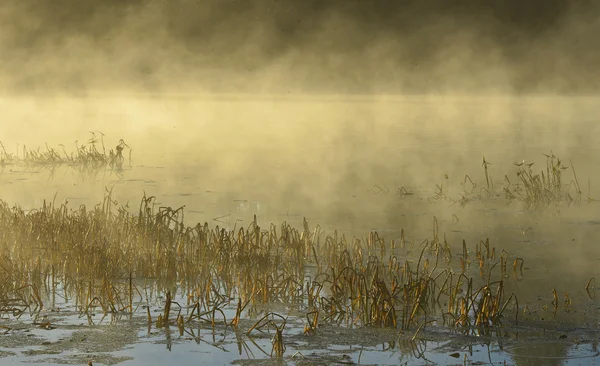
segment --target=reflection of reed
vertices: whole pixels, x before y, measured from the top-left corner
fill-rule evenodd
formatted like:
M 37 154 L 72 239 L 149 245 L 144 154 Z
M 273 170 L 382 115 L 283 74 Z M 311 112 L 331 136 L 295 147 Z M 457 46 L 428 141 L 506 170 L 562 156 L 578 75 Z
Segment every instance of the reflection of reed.
M 526 343 L 522 345 L 511 348 L 509 351 L 515 364 L 532 366 L 553 365 L 563 365 L 569 357 L 570 349 L 576 347 L 568 342 L 548 342 L 546 343 Z

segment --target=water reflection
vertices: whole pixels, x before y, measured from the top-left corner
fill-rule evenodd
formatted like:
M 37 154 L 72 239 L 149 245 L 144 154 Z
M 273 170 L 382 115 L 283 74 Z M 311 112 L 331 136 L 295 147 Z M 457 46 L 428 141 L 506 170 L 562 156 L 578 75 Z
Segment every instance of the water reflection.
M 563 365 L 589 363 L 593 359 L 598 360 L 600 355 L 598 348 L 597 342 L 586 344 L 573 344 L 569 342 L 549 342 L 545 343 L 530 343 L 514 346 L 508 350 L 512 359 L 516 365 L 540 366 L 545 365 Z

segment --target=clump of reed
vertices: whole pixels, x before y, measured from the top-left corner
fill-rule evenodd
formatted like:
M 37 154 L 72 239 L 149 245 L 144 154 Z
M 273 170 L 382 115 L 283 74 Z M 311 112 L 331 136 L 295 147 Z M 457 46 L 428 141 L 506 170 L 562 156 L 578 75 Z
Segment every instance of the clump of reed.
M 45 148 L 29 149 L 25 146 L 22 147 L 21 155 L 17 154 L 8 153 L 4 145 L 0 141 L 0 166 L 16 165 L 31 168 L 54 168 L 60 166 L 68 166 L 79 170 L 92 171 L 103 169 L 108 169 L 119 171 L 123 169 L 125 161 L 124 151 L 128 149 L 128 157 L 129 165 L 131 165 L 131 149 L 122 138 L 113 149 L 107 149 L 104 142 L 104 134 L 100 133 L 100 137 L 97 137 L 95 132 L 91 132 L 91 137 L 86 144 L 80 144 L 75 140 L 75 151 L 68 153 L 64 145 L 59 145 L 61 149 L 56 149 L 51 147 L 46 144 Z
M 516 296 L 504 293 L 504 283 L 509 277 L 509 254 L 503 251 L 498 261 L 489 240 L 482 240 L 471 252 L 463 241 L 462 253 L 453 253 L 445 237 L 440 236 L 435 217 L 430 238 L 419 243 L 406 239 L 403 230 L 399 239 L 387 240 L 374 231 L 364 238 L 348 238 L 335 232 L 328 235 L 318 226 L 311 229 L 306 219 L 301 228 L 295 228 L 285 222 L 262 228 L 256 218 L 246 226 L 227 229 L 217 226 L 211 229 L 208 224 L 184 225 L 184 208 L 157 207 L 155 197 L 143 197 L 136 212 L 131 212 L 113 200 L 111 191 L 107 191 L 104 201 L 91 208 L 82 205 L 76 209 L 46 201 L 39 209 L 26 212 L 0 200 L 0 313 L 18 316 L 24 313 L 55 307 L 54 296 L 58 293 L 84 316 L 96 310 L 106 314 L 136 313 L 140 307 L 162 298 L 163 311 L 154 322 L 147 309 L 148 324 L 161 328 L 175 323 L 182 331 L 191 323 L 238 328 L 245 314 L 258 314 L 264 306 L 279 303 L 306 313 L 305 334 L 315 334 L 322 323 L 344 325 L 348 327 L 368 326 L 396 328 L 417 333 L 434 320 L 441 324 L 467 329 L 492 327 L 501 324 L 507 309 L 519 314 Z M 272 355 L 282 356 L 285 351 L 285 316 L 268 313 L 247 332 L 262 328 L 274 330 Z M 512 267 L 515 276 L 521 275 L 523 261 L 516 258 Z M 224 309 L 235 307 L 235 317 L 227 320 Z M 179 303 L 175 296 L 185 297 L 187 303 Z M 280 317 L 283 322 L 275 323 L 273 317 Z
M 565 166 L 561 159 L 552 153 L 544 154 L 546 161 L 545 168 L 536 173 L 533 167 L 536 164 L 522 162 L 513 164 L 517 167 L 516 180 L 508 175 L 504 175 L 504 186 L 501 192 L 494 190 L 494 182 L 491 176 L 489 167 L 491 163 L 484 158 L 482 165 L 484 171 L 485 185 L 479 186 L 471 176 L 466 175 L 461 183 L 463 188 L 460 199 L 452 200 L 443 192 L 442 185 L 437 186 L 433 199 L 448 199 L 463 206 L 470 202 L 498 196 L 502 193 L 508 202 L 517 201 L 521 202 L 527 210 L 543 210 L 550 207 L 557 209 L 564 205 L 581 204 L 582 193 L 574 166 L 571 161 L 570 167 Z M 566 183 L 564 173 L 569 169 L 572 173 L 572 177 Z M 594 201 L 589 195 L 588 202 Z
M 399 243 L 392 242 L 387 244 L 377 233 L 371 233 L 364 244 L 355 237 L 349 246 L 342 235 L 343 250 L 332 258 L 329 271 L 319 274 L 307 285 L 309 312 L 305 333 L 311 334 L 317 331 L 319 314 L 323 314 L 322 321 L 343 324 L 347 327 L 361 326 L 393 327 L 403 330 L 416 329 L 417 333 L 441 314 L 442 323 L 455 327 L 469 328 L 474 327 L 490 327 L 501 325 L 504 312 L 513 303 L 516 323 L 518 314 L 518 303 L 514 294 L 505 295 L 503 283 L 507 267 L 489 264 L 495 260 L 495 249 L 489 245 L 489 240 L 483 241 L 476 248 L 476 258 L 480 271 L 481 285 L 476 289 L 474 279 L 466 276 L 471 267 L 465 242 L 462 256 L 460 260 L 461 270 L 459 274 L 451 269 L 452 257 L 447 240 L 438 238 L 437 221 L 434 219 L 433 238 L 417 245 L 405 241 L 403 233 Z M 417 246 L 418 257 L 407 256 L 401 261 L 399 254 L 406 250 L 412 251 Z M 331 244 L 336 241 L 336 237 L 327 237 L 325 242 Z M 492 274 L 495 268 L 499 279 L 494 281 Z M 388 257 L 385 262 L 379 258 Z M 328 296 L 319 294 L 326 292 Z
M 516 174 L 520 184 L 512 185 L 507 177 L 505 178 L 506 186 L 504 190 L 509 199 L 519 198 L 529 209 L 542 209 L 551 206 L 559 207 L 562 204 L 580 204 L 582 193 L 572 161 L 570 167 L 573 177 L 566 185 L 564 181 L 563 172 L 569 168 L 562 163 L 561 159 L 557 157 L 552 152 L 548 155 L 544 154 L 546 157 L 546 167 L 536 174 L 532 169 L 532 164 L 527 165 L 523 163 L 517 164 L 518 168 Z

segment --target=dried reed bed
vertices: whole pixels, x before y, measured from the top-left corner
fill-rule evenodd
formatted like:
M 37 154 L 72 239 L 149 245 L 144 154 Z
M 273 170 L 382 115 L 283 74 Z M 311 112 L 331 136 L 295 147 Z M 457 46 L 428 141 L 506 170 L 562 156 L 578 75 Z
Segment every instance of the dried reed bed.
M 564 185 L 563 171 L 570 169 L 562 163 L 561 159 L 550 153 L 550 155 L 546 155 L 546 167 L 536 174 L 532 170 L 531 165 L 520 164 L 516 174 L 521 184 L 511 187 L 510 181 L 506 178 L 507 185 L 504 189 L 508 198 L 511 199 L 517 198 L 524 202 L 527 208 L 532 209 L 542 209 L 552 206 L 559 207 L 563 204 L 580 204 L 582 193 L 572 161 L 570 167 L 573 177 L 568 184 Z
M 492 197 L 497 193 L 503 193 L 508 204 L 514 201 L 520 202 L 526 210 L 542 211 L 549 208 L 557 210 L 566 205 L 580 205 L 582 201 L 582 193 L 572 161 L 569 167 L 564 165 L 561 159 L 550 152 L 550 154 L 544 154 L 546 161 L 545 167 L 536 172 L 533 163 L 515 162 L 516 171 L 514 176 L 505 175 L 503 191 L 494 190 L 494 181 L 491 176 L 489 167 L 491 163 L 484 158 L 482 165 L 484 171 L 485 185 L 479 186 L 472 177 L 466 175 L 461 183 L 463 189 L 460 199 L 456 200 L 449 198 L 443 188 L 443 184 L 436 185 L 437 189 L 433 198 L 438 200 L 447 199 L 464 206 L 470 202 Z M 567 181 L 563 175 L 564 171 L 572 171 L 572 177 Z M 588 203 L 594 201 L 589 195 Z
M 64 145 L 60 145 L 60 150 L 50 147 L 46 144 L 45 149 L 39 148 L 32 150 L 23 145 L 21 154 L 8 153 L 4 145 L 0 141 L 0 166 L 16 165 L 31 168 L 54 168 L 62 165 L 85 171 L 93 171 L 107 168 L 116 171 L 122 170 L 126 159 L 123 154 L 125 149 L 129 151 L 128 159 L 131 166 L 131 149 L 122 138 L 113 149 L 106 149 L 104 141 L 104 134 L 100 133 L 99 139 L 93 131 L 92 135 L 86 144 L 80 145 L 76 140 L 75 145 L 75 151 L 68 153 Z
M 100 310 L 105 313 L 139 312 L 139 306 L 149 304 L 149 293 L 164 294 L 164 311 L 155 319 L 147 312 L 148 322 L 160 327 L 176 324 L 182 330 L 188 323 L 199 322 L 238 328 L 244 312 L 259 314 L 263 305 L 280 302 L 306 313 L 305 334 L 313 334 L 323 322 L 351 327 L 369 326 L 390 327 L 418 332 L 433 321 L 453 327 L 489 329 L 500 324 L 507 309 L 517 321 L 518 305 L 515 295 L 504 293 L 504 281 L 510 274 L 509 253 L 503 252 L 497 260 L 496 252 L 486 239 L 469 251 L 463 241 L 463 252 L 453 254 L 445 238 L 440 238 L 435 217 L 431 238 L 420 243 L 407 240 L 403 232 L 398 240 L 387 241 L 374 232 L 365 238 L 347 238 L 334 232 L 327 236 L 319 226 L 311 229 L 305 220 L 302 228 L 294 228 L 286 223 L 261 228 L 256 219 L 246 227 L 227 229 L 205 225 L 185 226 L 183 208 L 156 207 L 154 197 L 142 197 L 138 211 L 133 213 L 117 205 L 107 190 L 104 202 L 90 209 L 84 206 L 74 209 L 45 202 L 40 209 L 27 212 L 0 201 L 0 313 L 18 316 L 56 306 L 51 299 L 60 294 L 83 315 Z M 275 331 L 273 351 L 276 356 L 284 354 L 283 334 L 287 318 L 282 315 L 266 312 L 246 333 L 268 327 Z M 522 261 L 515 259 L 512 269 L 514 276 L 522 275 Z M 187 296 L 187 304 L 175 302 L 176 291 Z M 235 306 L 235 316 L 227 320 L 224 310 Z
M 260 227 L 256 219 L 247 226 L 228 229 L 217 226 L 212 228 L 207 224 L 185 225 L 183 208 L 157 207 L 154 197 L 143 197 L 136 212 L 120 207 L 108 190 L 103 202 L 91 208 L 84 206 L 74 209 L 48 202 L 38 209 L 27 212 L 0 201 L 0 314 L 16 316 L 55 307 L 54 297 L 61 296 L 84 316 L 100 310 L 105 314 L 134 313 L 159 295 L 163 296 L 162 311 L 155 320 L 146 306 L 148 324 L 163 328 L 175 323 L 182 334 L 189 324 L 200 322 L 212 325 L 239 328 L 242 317 L 259 319 L 245 331 L 249 334 L 268 328 L 274 331 L 272 355 L 280 357 L 285 353 L 284 335 L 287 319 L 284 315 L 262 310 L 274 303 L 282 303 L 305 314 L 305 335 L 318 332 L 319 325 L 325 323 L 349 327 L 389 327 L 414 332 L 413 339 L 429 324 L 455 327 L 466 331 L 491 332 L 504 321 L 518 322 L 519 306 L 516 295 L 505 292 L 505 282 L 509 277 L 522 278 L 523 260 L 504 251 L 497 252 L 486 238 L 470 249 L 466 242 L 452 248 L 440 233 L 434 216 L 430 239 L 419 242 L 407 239 L 402 231 L 400 237 L 390 241 L 374 232 L 363 238 L 327 233 L 318 226 L 310 228 L 306 219 L 300 229 L 285 223 Z M 581 191 L 573 168 L 573 180 L 566 186 L 561 173 L 567 169 L 553 154 L 547 156 L 546 169 L 536 174 L 525 164 L 518 165 L 518 183 L 512 185 L 507 176 L 504 191 L 509 200 L 520 199 L 530 210 L 581 202 Z M 58 154 L 53 150 L 42 153 L 25 152 L 26 161 L 35 164 L 61 163 L 97 167 L 116 159 L 122 164 L 125 144 L 122 140 L 114 152 L 101 153 L 95 148 L 96 140 L 89 147 L 78 147 L 76 155 Z M 483 164 L 487 184 L 477 192 L 475 183 L 466 175 L 463 200 L 480 198 L 494 189 L 485 158 Z M 3 152 L 3 162 L 14 162 L 15 157 Z M 447 198 L 439 185 L 436 198 Z M 227 309 L 235 309 L 235 316 L 226 318 Z M 556 312 L 559 302 L 555 293 L 553 305 Z M 178 303 L 182 293 L 186 303 Z

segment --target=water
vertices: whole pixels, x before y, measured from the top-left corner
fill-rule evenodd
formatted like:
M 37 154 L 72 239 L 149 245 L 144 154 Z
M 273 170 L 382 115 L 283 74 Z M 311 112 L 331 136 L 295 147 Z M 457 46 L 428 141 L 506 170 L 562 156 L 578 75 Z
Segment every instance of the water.
M 353 336 L 358 330 L 319 329 L 313 338 L 302 335 L 302 324 L 286 327 L 286 363 L 300 364 L 304 361 L 373 364 L 477 363 L 507 364 L 592 364 L 599 360 L 596 345 L 599 315 L 595 287 L 589 295 L 585 289 L 589 278 L 599 278 L 600 251 L 594 243 L 600 231 L 597 202 L 585 204 L 585 196 L 598 197 L 600 150 L 594 139 L 599 134 L 600 103 L 592 99 L 554 98 L 338 98 L 198 97 L 98 96 L 93 99 L 0 99 L 3 121 L 0 127 L 0 139 L 8 152 L 20 154 L 24 143 L 29 148 L 65 144 L 68 152 L 91 137 L 89 131 L 103 131 L 108 149 L 122 138 L 132 147 L 132 164 L 122 172 L 102 171 L 89 175 L 65 167 L 53 169 L 5 166 L 0 174 L 0 198 L 28 210 L 40 207 L 44 201 L 68 202 L 69 207 L 99 204 L 109 188 L 118 202 L 136 212 L 142 194 L 157 196 L 157 206 L 185 207 L 186 223 L 206 222 L 227 227 L 247 225 L 256 214 L 261 223 L 286 221 L 300 227 L 303 217 L 329 231 L 337 229 L 349 236 L 375 230 L 390 239 L 398 239 L 401 227 L 416 241 L 430 237 L 433 215 L 454 251 L 458 251 L 463 238 L 471 246 L 488 237 L 492 246 L 524 259 L 524 272 L 506 281 L 506 293 L 514 292 L 519 299 L 523 328 L 507 330 L 508 336 L 484 338 L 424 330 L 415 342 L 409 341 L 412 336 L 379 330 L 362 337 Z M 58 330 L 30 330 L 24 337 L 52 343 L 74 338 L 74 333 L 96 331 L 121 335 L 124 342 L 103 348 L 47 347 L 39 353 L 26 353 L 40 346 L 2 349 L 2 363 L 39 362 L 52 365 L 63 360 L 96 360 L 95 364 L 162 364 L 169 362 L 215 364 L 269 359 L 272 333 L 253 338 L 227 329 L 195 329 L 201 336 L 179 335 L 175 326 L 169 336 L 162 328 L 146 333 L 143 317 L 118 326 L 81 324 L 74 313 L 57 320 Z M 490 171 L 495 190 L 501 193 L 505 175 L 516 183 L 515 162 L 535 162 L 534 170 L 546 167 L 544 154 L 551 151 L 575 168 L 584 199 L 583 205 L 545 214 L 530 213 L 515 203 L 507 205 L 502 196 L 459 204 L 466 174 L 481 188 L 486 185 L 481 159 L 491 162 Z M 552 288 L 557 290 L 561 307 L 555 315 L 552 310 Z M 574 303 L 568 312 L 563 305 L 565 292 Z M 438 184 L 449 199 L 435 200 Z M 408 196 L 395 195 L 400 186 L 415 194 Z M 343 345 L 330 340 L 338 338 L 347 340 Z
M 63 145 L 71 152 L 77 139 L 82 144 L 91 136 L 88 131 L 100 131 L 107 135 L 106 144 L 111 148 L 123 137 L 133 148 L 134 166 L 161 167 L 155 171 L 133 171 L 125 179 L 156 180 L 155 191 L 161 194 L 200 193 L 202 187 L 221 192 L 238 191 L 259 196 L 294 196 L 299 199 L 323 200 L 323 194 L 363 192 L 375 184 L 431 186 L 446 174 L 457 181 L 463 180 L 465 174 L 481 177 L 481 160 L 484 155 L 493 165 L 496 179 L 501 183 L 504 174 L 509 173 L 513 162 L 525 160 L 543 162 L 542 154 L 552 151 L 567 162 L 571 159 L 581 173 L 582 185 L 586 186 L 587 174 L 595 171 L 599 149 L 593 138 L 599 131 L 597 103 L 593 100 L 568 98 L 492 99 L 429 98 L 337 99 L 298 98 L 294 99 L 238 98 L 204 99 L 196 100 L 192 97 L 164 99 L 100 97 L 96 99 L 2 99 L 3 122 L 0 137 L 9 152 L 15 152 L 25 144 L 30 148 Z M 103 177 L 100 184 L 112 184 L 112 178 Z M 70 184 L 81 183 L 69 177 Z M 40 197 L 49 197 L 46 190 Z

